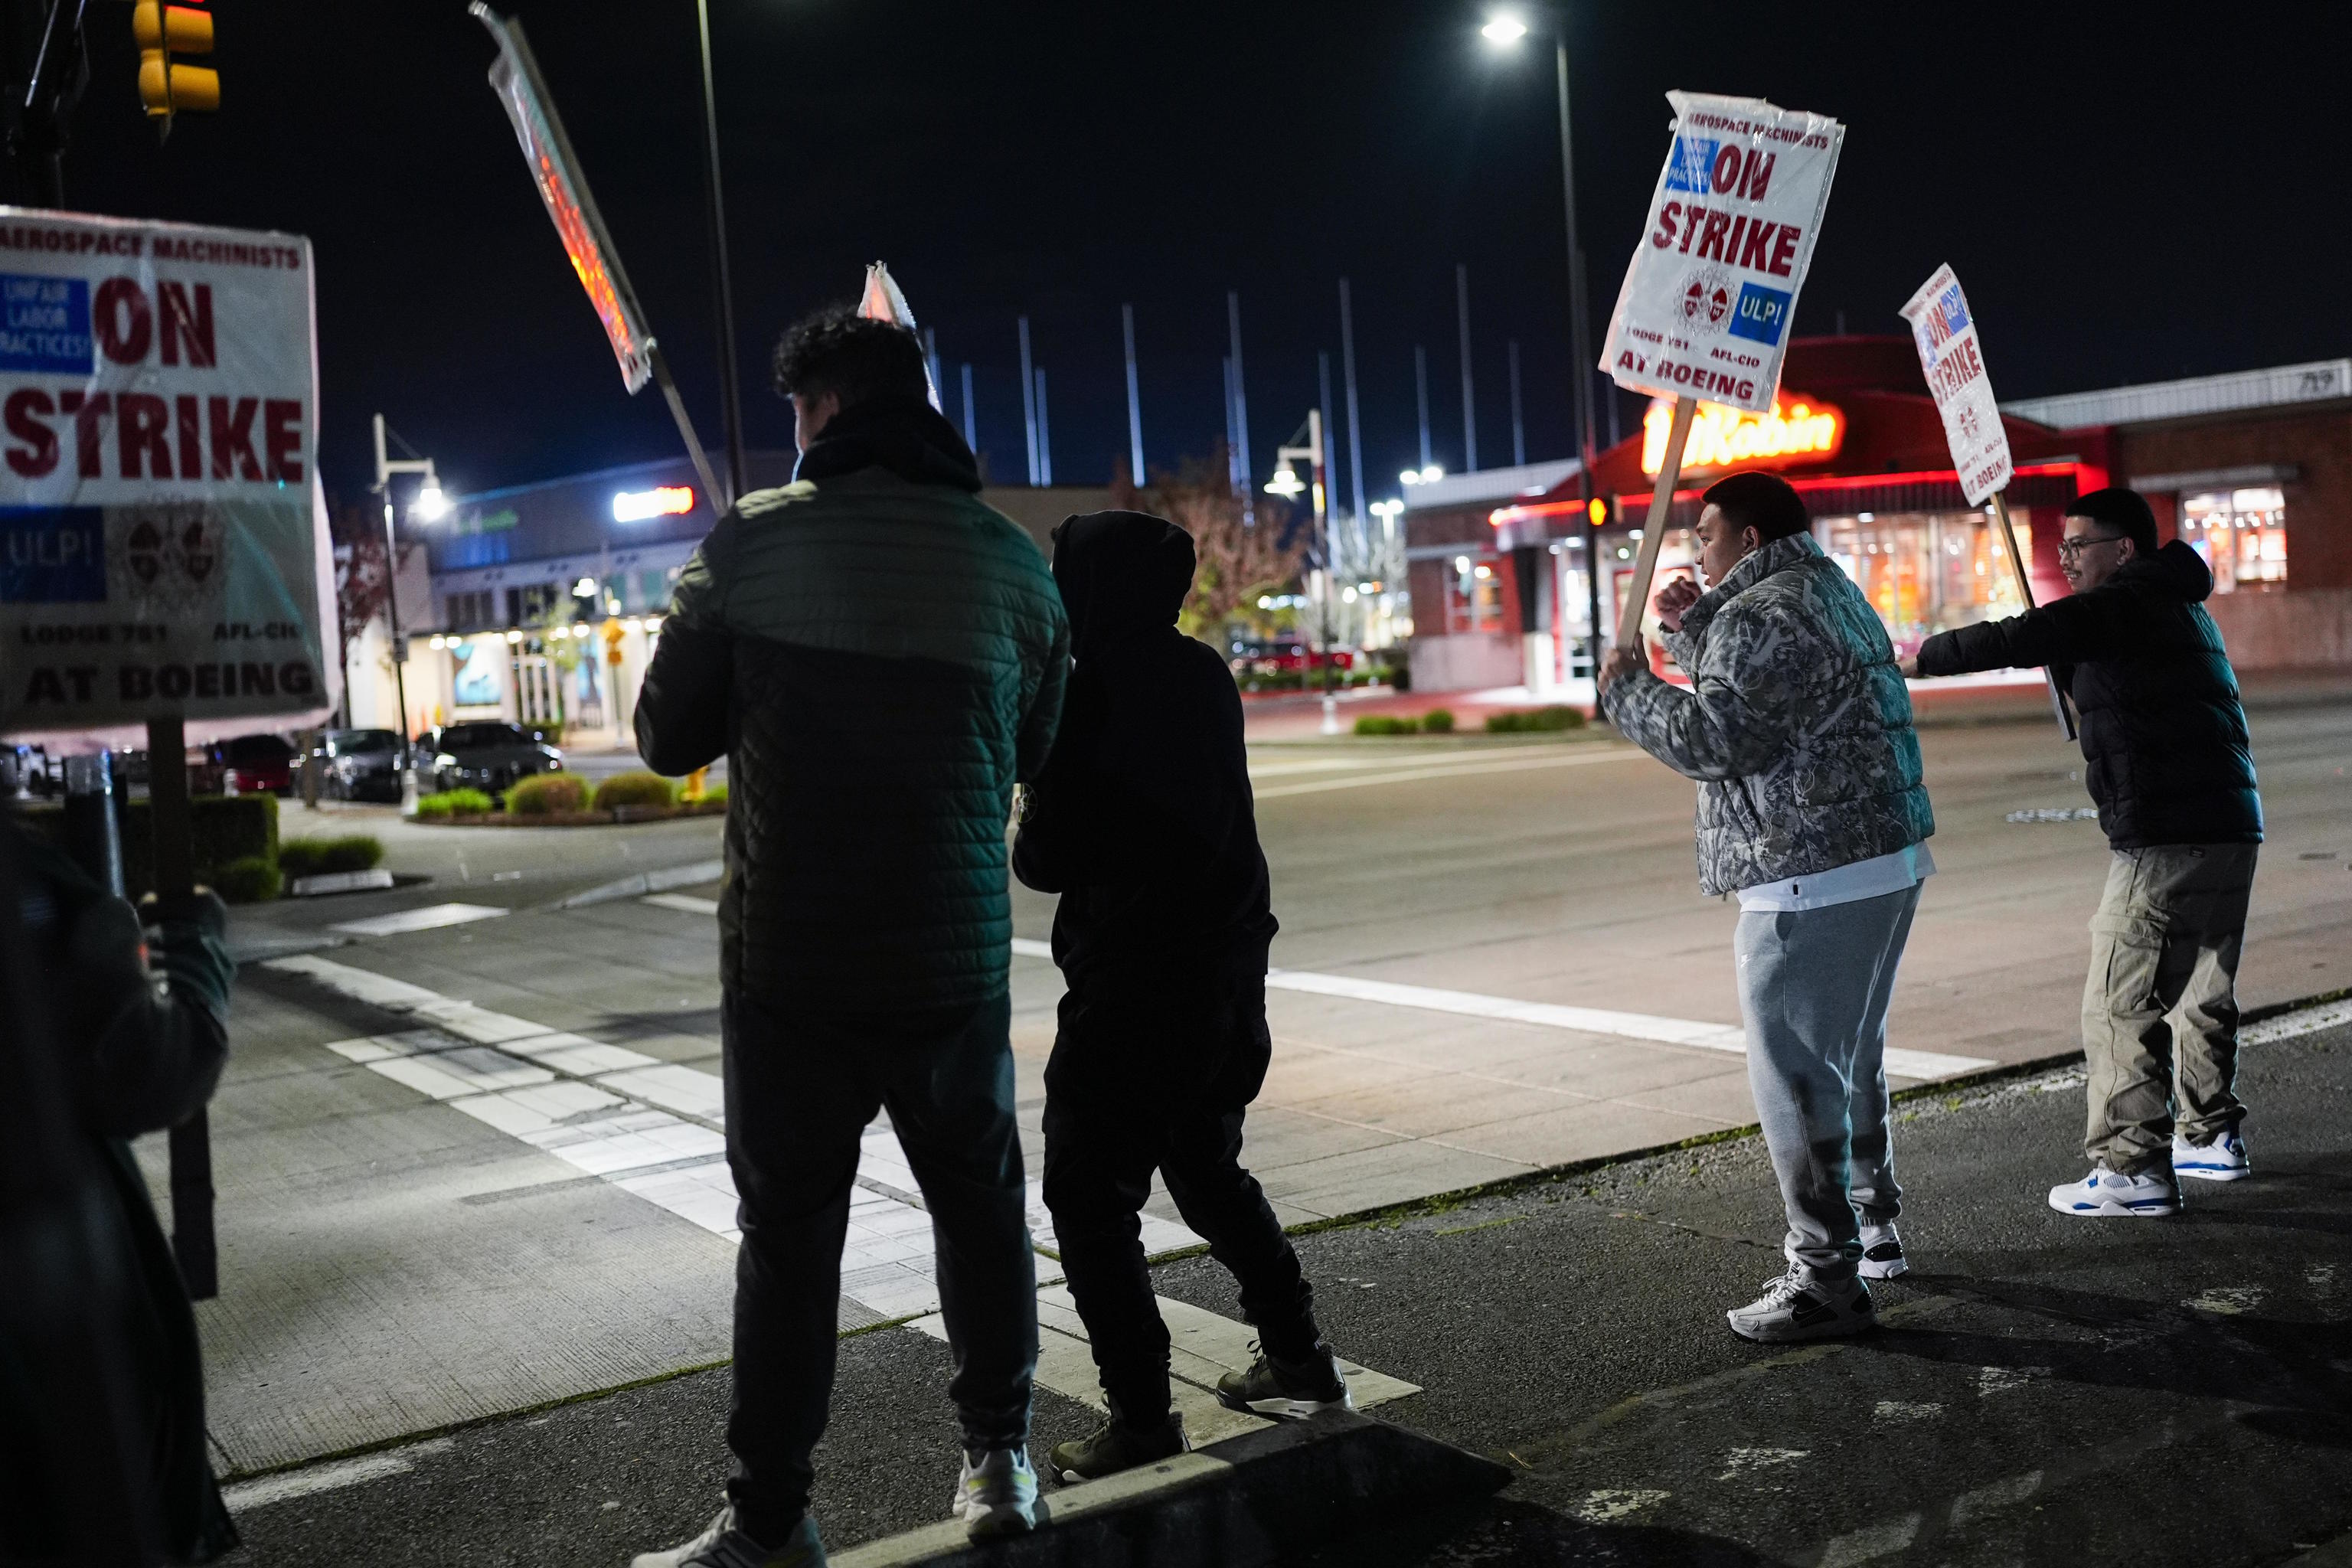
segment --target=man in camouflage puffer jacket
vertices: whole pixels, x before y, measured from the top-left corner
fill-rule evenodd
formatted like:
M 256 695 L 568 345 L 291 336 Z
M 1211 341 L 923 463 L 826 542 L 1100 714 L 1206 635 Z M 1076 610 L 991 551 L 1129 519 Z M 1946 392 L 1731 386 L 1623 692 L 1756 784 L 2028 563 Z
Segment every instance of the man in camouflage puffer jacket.
M 639 700 L 635 732 L 649 766 L 677 775 L 728 755 L 730 786 L 719 918 L 726 1147 L 740 1205 L 728 1509 L 703 1536 L 674 1551 L 639 1556 L 639 1568 L 822 1563 L 822 1548 L 805 1510 L 832 1383 L 845 1231 L 864 1127 L 885 1107 L 931 1216 L 965 1456 L 955 1507 L 975 1536 L 1030 1527 L 1036 1489 L 1025 1451 L 1037 1342 L 1034 1277 L 1009 1037 L 1010 910 L 1006 831 L 1014 781 L 1036 778 L 1055 737 L 1068 661 L 1067 619 L 1044 555 L 1018 525 L 982 502 L 974 457 L 928 399 L 924 355 L 911 331 L 839 310 L 821 312 L 788 332 L 775 357 L 778 388 L 793 398 L 802 454 L 793 485 L 742 496 L 684 570 Z
M 1687 691 L 1654 676 L 1639 641 L 1612 652 L 1601 669 L 1602 710 L 1621 733 L 1698 784 L 1697 845 L 1701 885 L 1708 895 L 1737 892 L 1742 910 L 1735 942 L 1753 1094 L 1787 1208 L 1789 1273 L 1755 1303 L 1727 1314 L 1736 1332 L 1773 1342 L 1857 1331 L 1872 1322 L 1873 1300 L 1858 1274 L 1879 1279 L 1903 1271 L 1884 1067 L 1885 1014 L 1923 878 L 1935 868 L 1923 842 L 1934 830 L 1906 689 L 1881 621 L 1855 585 L 1814 543 L 1803 501 L 1782 479 L 1752 472 L 1729 477 L 1706 490 L 1697 531 L 1708 592 L 1679 580 L 1657 599 L 1668 647 L 1693 683 Z

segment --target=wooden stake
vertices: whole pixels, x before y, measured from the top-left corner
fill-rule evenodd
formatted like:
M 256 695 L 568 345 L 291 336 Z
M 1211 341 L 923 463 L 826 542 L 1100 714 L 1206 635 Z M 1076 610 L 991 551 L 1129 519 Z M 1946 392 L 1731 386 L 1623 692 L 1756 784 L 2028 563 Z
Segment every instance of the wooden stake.
M 1644 522 L 1643 535 L 1618 617 L 1612 647 L 1622 648 L 1637 647 L 1643 623 L 1648 610 L 1652 582 L 1667 526 L 1679 473 L 1697 405 L 1696 398 L 1685 395 L 1676 397 L 1671 426 L 1649 511 Z
M 1991 497 L 1997 524 L 2025 607 L 2033 609 L 2035 602 L 2026 565 L 2017 542 L 2004 492 L 1997 489 Z M 2053 714 L 2069 741 L 2078 738 L 2075 723 L 2059 689 L 2053 672 L 2044 668 Z

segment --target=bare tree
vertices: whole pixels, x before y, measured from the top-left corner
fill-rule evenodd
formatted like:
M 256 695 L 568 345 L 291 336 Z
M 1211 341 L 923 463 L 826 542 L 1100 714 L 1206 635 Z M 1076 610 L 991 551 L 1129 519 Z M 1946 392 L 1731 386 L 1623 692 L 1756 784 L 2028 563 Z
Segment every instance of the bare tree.
M 1155 470 L 1149 487 L 1136 488 L 1121 462 L 1115 472 L 1112 488 L 1117 505 L 1164 516 L 1192 536 L 1197 561 L 1192 588 L 1179 616 L 1179 626 L 1188 634 L 1216 645 L 1234 611 L 1265 594 L 1286 587 L 1297 577 L 1308 543 L 1304 534 L 1286 544 L 1290 510 L 1276 500 L 1259 500 L 1255 524 L 1245 520 L 1243 498 L 1233 489 L 1225 451 L 1221 444 L 1205 458 L 1183 459 L 1175 471 Z

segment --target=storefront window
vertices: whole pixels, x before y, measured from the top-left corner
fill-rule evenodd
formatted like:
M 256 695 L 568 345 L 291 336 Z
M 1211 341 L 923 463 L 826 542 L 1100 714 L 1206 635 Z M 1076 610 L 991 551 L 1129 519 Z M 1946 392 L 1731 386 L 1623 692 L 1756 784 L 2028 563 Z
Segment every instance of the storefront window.
M 2020 613 L 2024 606 L 1993 519 L 1979 511 L 1928 514 L 1861 514 L 1817 519 L 1814 532 L 1823 550 L 1862 589 L 1879 614 L 1897 651 L 1908 655 L 1928 636 L 1962 626 Z M 2011 513 L 2021 554 L 2031 560 L 2032 524 L 2022 510 Z
M 2179 518 L 2179 537 L 2199 552 L 2214 574 L 2216 594 L 2284 585 L 2287 575 L 2287 549 L 2282 489 L 2272 486 L 2182 496 Z
M 1500 633 L 1503 629 L 1500 579 L 1492 562 L 1475 562 L 1466 554 L 1454 558 L 1447 572 L 1446 629 L 1449 635 L 1477 633 Z

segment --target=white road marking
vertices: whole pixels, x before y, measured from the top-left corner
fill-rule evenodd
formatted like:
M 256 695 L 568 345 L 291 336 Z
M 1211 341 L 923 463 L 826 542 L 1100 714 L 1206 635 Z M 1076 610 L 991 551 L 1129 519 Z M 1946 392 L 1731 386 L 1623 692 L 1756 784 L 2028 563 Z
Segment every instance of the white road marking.
M 2189 1309 L 2221 1315 L 2236 1315 L 2250 1311 L 2263 1301 L 2266 1294 L 2264 1288 L 2258 1286 L 2215 1287 L 2182 1303 Z
M 1277 969 L 1269 971 L 1265 984 L 1271 988 L 1592 1034 L 1745 1055 L 1746 1040 L 1742 1026 L 1517 999 L 1341 975 Z M 1951 1077 L 1995 1066 L 1990 1059 L 1889 1047 L 1884 1055 L 1889 1076 L 1922 1080 Z M 1016 957 L 1051 958 L 1050 942 L 1015 938 L 1011 945 Z
M 1187 1437 L 1196 1447 L 1268 1425 L 1266 1418 L 1227 1409 L 1215 1395 L 1216 1382 L 1226 1372 L 1246 1372 L 1255 1360 L 1252 1327 L 1182 1302 L 1157 1297 L 1156 1303 L 1171 1334 L 1171 1382 L 1175 1409 L 1183 1416 Z M 1035 1376 L 1040 1384 L 1104 1413 L 1108 1411 L 1084 1324 L 1066 1287 L 1046 1285 L 1038 1291 L 1040 1352 Z M 1341 1359 L 1339 1365 L 1357 1409 L 1421 1392 L 1420 1387 Z M 908 1325 L 943 1342 L 948 1335 L 943 1318 L 935 1311 Z
M 1743 1447 L 1730 1448 L 1726 1457 L 1727 1469 L 1714 1479 L 1719 1481 L 1731 1480 L 1746 1473 L 1793 1464 L 1809 1457 L 1811 1451 L 1768 1447 Z
M 1908 1548 L 1916 1537 L 1922 1520 L 1921 1514 L 1914 1512 L 1894 1521 L 1871 1526 L 1832 1539 L 1823 1550 L 1817 1568 L 1844 1568 L 1886 1556 Z
M 223 1500 L 233 1514 L 409 1472 L 417 1458 L 446 1452 L 455 1446 L 450 1438 L 428 1439 L 392 1450 L 235 1483 L 223 1489 Z
M 1905 1423 L 1930 1420 L 1941 1415 L 1945 1407 L 1941 1403 L 1930 1402 L 1916 1403 L 1888 1400 L 1880 1400 L 1874 1405 L 1874 1419 L 1880 1422 Z
M 2262 1045 L 2295 1037 L 2352 1022 L 2352 1000 L 2343 1000 L 2282 1015 L 2242 1028 L 2240 1037 L 2241 1046 Z
M 1595 746 L 1573 755 L 1501 759 L 1449 766 L 1416 766 L 1364 776 L 1351 776 L 1278 785 L 1253 792 L 1258 801 L 1337 790 L 1463 776 L 1574 766 L 1645 757 L 1646 753 L 1633 746 Z
M 1664 1490 L 1630 1489 L 1605 1489 L 1592 1491 L 1569 1510 L 1571 1515 L 1588 1523 L 1603 1524 L 1653 1508 L 1669 1499 L 1672 1494 Z
M 644 897 L 641 902 L 686 913 L 705 916 L 715 916 L 719 907 L 718 900 L 682 894 L 661 893 Z
M 459 902 L 446 902 L 331 925 L 330 930 L 358 936 L 386 936 L 434 929 L 505 916 L 510 912 L 508 909 Z
M 432 1022 L 432 1026 L 329 1043 L 327 1048 L 654 1204 L 730 1242 L 740 1242 L 736 1194 L 724 1156 L 724 1087 L 721 1076 L 493 1011 L 354 966 L 303 954 L 270 963 L 375 1005 Z M 939 1304 L 931 1226 L 912 1170 L 891 1130 L 875 1125 L 863 1133 L 842 1268 L 842 1294 L 887 1319 L 935 1311 Z M 1147 1213 L 1141 1216 L 1143 1244 L 1151 1257 L 1197 1247 L 1201 1238 L 1181 1225 Z M 1025 1205 L 1035 1244 L 1052 1249 L 1055 1235 L 1039 1184 L 1027 1186 Z
M 1951 1503 L 1948 1516 L 1951 1528 L 1961 1529 L 1991 1513 L 2024 1501 L 2038 1490 L 2042 1479 L 2042 1470 L 2037 1469 L 2021 1475 L 2000 1479 L 1962 1494 Z

